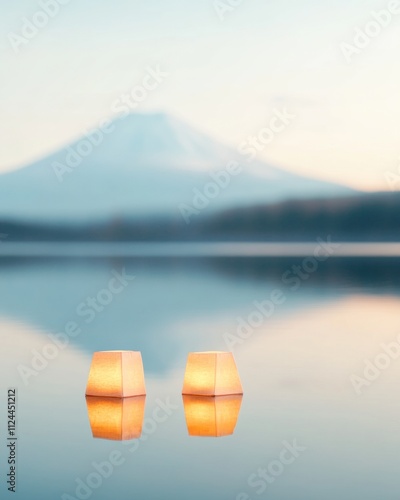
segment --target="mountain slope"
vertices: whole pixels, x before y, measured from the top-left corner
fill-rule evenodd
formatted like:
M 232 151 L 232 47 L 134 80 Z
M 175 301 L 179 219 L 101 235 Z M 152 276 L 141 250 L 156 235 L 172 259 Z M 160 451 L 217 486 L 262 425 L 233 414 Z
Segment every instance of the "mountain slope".
M 334 197 L 354 193 L 350 188 L 295 175 L 262 162 L 256 161 L 249 163 L 233 149 L 224 146 L 166 114 L 133 114 L 125 118 L 113 122 L 111 131 L 98 140 L 95 146 L 85 138 L 26 167 L 0 176 L 0 218 L 8 218 L 55 222 L 68 222 L 109 219 L 117 216 L 144 217 L 167 215 L 180 217 L 182 204 L 192 206 L 196 190 L 203 192 L 208 183 L 213 182 L 210 173 L 225 169 L 228 163 L 234 161 L 240 163 L 241 171 L 238 175 L 232 176 L 226 188 L 218 190 L 218 195 L 211 199 L 204 213 L 260 203 L 267 204 L 288 199 L 300 199 L 320 197 Z M 95 143 L 96 135 L 91 138 Z

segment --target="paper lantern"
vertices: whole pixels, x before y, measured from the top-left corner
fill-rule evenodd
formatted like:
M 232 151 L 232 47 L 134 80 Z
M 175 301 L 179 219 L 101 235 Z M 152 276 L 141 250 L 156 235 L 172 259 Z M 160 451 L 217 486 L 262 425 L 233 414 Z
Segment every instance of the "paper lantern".
M 183 401 L 186 421 L 188 432 L 190 436 L 217 437 L 232 435 L 235 428 L 240 410 L 243 395 L 214 396 L 203 396 L 183 395 Z
M 86 400 L 89 420 L 93 437 L 97 438 L 115 440 L 126 440 L 140 438 L 142 431 L 146 396 L 140 396 L 124 398 L 106 397 L 86 396 Z
M 211 351 L 207 352 L 189 353 L 185 373 L 182 393 L 186 394 L 212 396 L 234 394 L 243 394 L 242 386 L 232 353 L 228 352 Z
M 86 391 L 86 395 L 91 396 L 118 397 L 128 397 L 146 394 L 142 358 L 140 352 L 134 351 L 100 351 L 93 354 Z

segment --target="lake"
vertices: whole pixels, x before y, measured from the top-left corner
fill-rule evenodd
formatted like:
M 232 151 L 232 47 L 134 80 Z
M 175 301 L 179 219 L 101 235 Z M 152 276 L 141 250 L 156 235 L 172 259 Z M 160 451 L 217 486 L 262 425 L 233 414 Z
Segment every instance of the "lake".
M 286 246 L 267 251 L 246 251 L 194 252 L 154 250 L 151 259 L 147 250 L 134 251 L 99 248 L 97 255 L 70 253 L 60 247 L 58 252 L 37 251 L 36 258 L 27 258 L 27 252 L 12 253 L 2 244 L 0 266 L 1 385 L 0 410 L 6 422 L 7 389 L 17 389 L 17 492 L 13 498 L 56 499 L 86 498 L 107 499 L 229 499 L 314 500 L 399 499 L 400 413 L 400 255 L 397 249 L 332 252 L 326 259 L 317 259 L 308 247 L 300 250 Z M 137 406 L 144 414 L 140 439 L 118 441 L 112 432 L 94 437 L 84 393 L 93 351 L 121 349 L 142 351 L 148 396 Z M 190 418 L 198 418 L 181 396 L 187 352 L 211 350 L 233 351 L 244 390 L 243 400 L 236 402 L 234 421 L 219 428 L 220 437 L 213 437 L 212 419 L 193 434 Z M 7 459 L 6 427 L 3 423 L 1 460 Z M 206 411 L 208 416 L 217 415 L 220 409 L 211 405 Z M 3 472 L 2 496 L 8 494 Z

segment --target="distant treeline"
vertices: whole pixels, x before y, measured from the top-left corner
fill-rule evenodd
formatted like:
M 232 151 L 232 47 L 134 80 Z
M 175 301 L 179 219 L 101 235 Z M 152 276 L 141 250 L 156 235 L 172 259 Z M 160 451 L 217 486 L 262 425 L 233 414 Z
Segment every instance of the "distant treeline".
M 257 206 L 233 209 L 213 215 L 207 214 L 208 210 L 191 218 L 190 225 L 180 218 L 137 219 L 119 218 L 94 224 L 69 225 L 65 224 L 42 224 L 4 220 L 0 222 L 0 232 L 7 235 L 6 241 L 200 241 L 247 241 L 291 241 L 310 240 L 322 235 L 330 234 L 336 240 L 359 241 L 400 241 L 400 193 L 376 193 L 337 199 L 304 200 L 288 201 L 273 205 Z
M 370 241 L 377 240 L 400 241 L 400 193 L 395 193 L 377 193 L 330 200 L 325 199 L 303 201 L 299 200 L 286 202 L 270 206 L 260 206 L 231 210 L 219 215 L 207 222 L 207 229 L 210 234 L 219 234 L 228 239 L 238 234 L 244 239 L 254 238 L 263 240 L 278 239 L 300 240 L 314 238 L 322 233 L 335 235 L 335 239 Z

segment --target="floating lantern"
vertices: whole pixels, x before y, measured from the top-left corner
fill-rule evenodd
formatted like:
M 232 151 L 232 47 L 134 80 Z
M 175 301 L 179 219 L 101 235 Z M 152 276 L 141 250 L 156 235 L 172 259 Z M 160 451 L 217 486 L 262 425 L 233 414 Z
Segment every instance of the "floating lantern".
M 213 396 L 235 394 L 243 394 L 243 390 L 233 355 L 229 352 L 213 351 L 205 352 L 189 353 L 185 373 L 182 393 L 185 394 L 209 396 Z
M 86 396 L 96 396 L 121 398 L 142 395 L 146 394 L 142 359 L 140 351 L 100 351 L 93 354 L 86 391 Z

